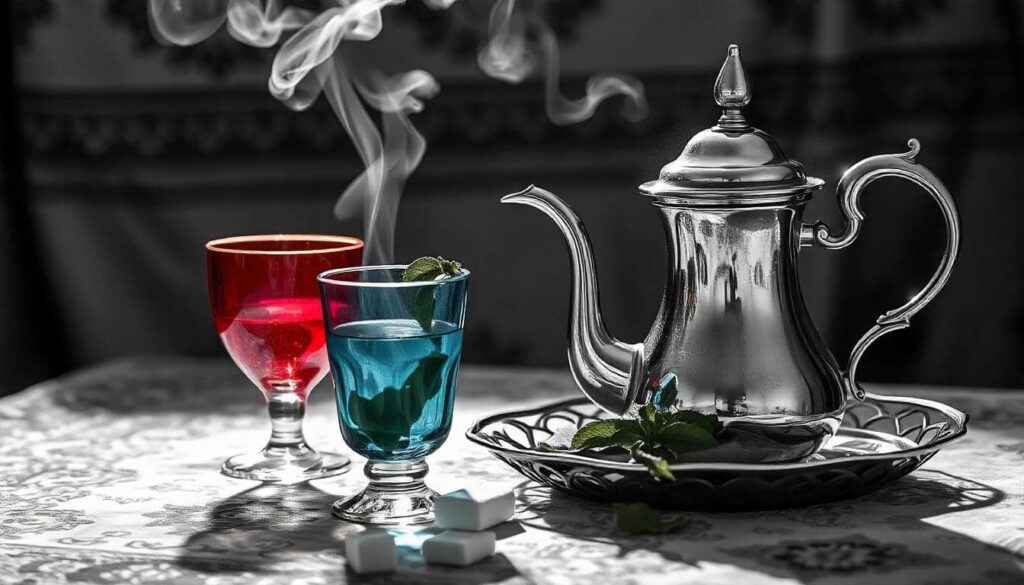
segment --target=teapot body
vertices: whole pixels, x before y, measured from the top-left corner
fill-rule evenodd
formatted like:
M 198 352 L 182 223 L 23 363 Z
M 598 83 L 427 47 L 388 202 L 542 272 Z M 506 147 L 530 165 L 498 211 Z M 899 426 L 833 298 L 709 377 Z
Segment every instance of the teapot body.
M 846 397 L 840 367 L 822 340 L 807 312 L 800 287 L 797 262 L 805 197 L 799 197 L 783 204 L 719 207 L 657 205 L 666 229 L 669 272 L 661 307 L 644 345 L 648 400 L 666 380 L 674 379 L 677 408 L 717 414 L 734 433 L 742 428 L 740 458 L 754 462 L 793 460 L 814 452 L 838 427 Z M 717 459 L 737 459 L 720 453 L 707 453 Z

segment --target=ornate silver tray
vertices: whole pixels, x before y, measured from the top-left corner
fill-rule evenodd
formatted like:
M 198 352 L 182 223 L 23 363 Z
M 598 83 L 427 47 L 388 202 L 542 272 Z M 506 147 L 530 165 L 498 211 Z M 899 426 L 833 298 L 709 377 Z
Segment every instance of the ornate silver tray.
M 863 402 L 850 402 L 838 433 L 816 454 L 800 462 L 763 464 L 714 463 L 679 463 L 671 466 L 676 482 L 656 481 L 641 464 L 592 454 L 541 451 L 536 447 L 556 434 L 608 415 L 583 397 L 529 409 L 496 414 L 475 422 L 466 436 L 530 479 L 579 497 L 606 502 L 644 502 L 662 509 L 761 509 L 800 506 L 864 495 L 915 470 L 946 445 L 966 434 L 968 415 L 945 404 L 925 399 L 868 394 Z

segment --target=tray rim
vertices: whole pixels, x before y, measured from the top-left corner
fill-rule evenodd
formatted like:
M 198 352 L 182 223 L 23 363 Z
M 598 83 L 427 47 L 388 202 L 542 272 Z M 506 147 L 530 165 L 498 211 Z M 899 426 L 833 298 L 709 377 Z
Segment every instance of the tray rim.
M 880 394 L 867 392 L 864 401 L 899 403 L 936 410 L 961 423 L 958 430 L 951 434 L 926 445 L 910 449 L 885 453 L 856 455 L 819 461 L 802 461 L 783 463 L 756 463 L 704 462 L 674 463 L 668 467 L 674 472 L 715 471 L 782 471 L 816 469 L 847 465 L 853 461 L 890 460 L 894 459 L 919 457 L 931 454 L 966 435 L 970 415 L 942 402 L 923 398 Z M 629 473 L 649 473 L 643 464 L 611 461 L 578 454 L 540 451 L 515 447 L 496 446 L 479 435 L 483 428 L 500 420 L 534 415 L 568 405 L 589 402 L 587 398 L 578 396 L 521 409 L 499 412 L 479 419 L 464 433 L 467 439 L 493 453 L 525 459 L 573 464 Z

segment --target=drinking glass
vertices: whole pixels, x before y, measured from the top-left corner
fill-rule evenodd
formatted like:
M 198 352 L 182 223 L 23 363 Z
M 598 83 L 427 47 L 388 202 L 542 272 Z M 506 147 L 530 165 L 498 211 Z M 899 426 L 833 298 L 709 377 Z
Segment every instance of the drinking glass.
M 402 282 L 403 266 L 371 266 L 327 271 L 319 276 L 330 364 L 333 377 L 341 434 L 350 448 L 368 459 L 364 469 L 370 483 L 361 493 L 339 500 L 333 506 L 333 514 L 348 521 L 388 525 L 432 522 L 435 493 L 423 482 L 429 468 L 423 459 L 440 447 L 449 433 L 460 358 L 469 271 L 445 280 Z
M 265 394 L 271 423 L 271 437 L 261 451 L 233 456 L 222 465 L 222 473 L 232 477 L 282 483 L 294 483 L 338 474 L 347 470 L 348 458 L 337 454 L 317 452 L 306 443 L 301 429 L 307 392 L 327 375 L 328 364 L 316 274 L 332 268 L 359 266 L 364 242 L 356 238 L 325 235 L 266 235 L 236 237 L 214 240 L 206 244 L 209 295 L 216 328 L 228 353 L 240 369 Z

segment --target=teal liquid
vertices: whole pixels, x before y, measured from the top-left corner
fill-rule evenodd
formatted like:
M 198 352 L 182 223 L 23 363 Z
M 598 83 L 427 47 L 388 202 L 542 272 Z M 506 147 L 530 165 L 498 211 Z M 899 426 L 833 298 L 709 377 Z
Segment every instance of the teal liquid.
M 434 321 L 430 336 L 415 320 L 378 320 L 347 323 L 336 328 L 327 335 L 327 344 L 334 381 L 341 433 L 349 447 L 369 460 L 394 462 L 420 459 L 439 448 L 450 431 L 456 381 L 462 346 L 462 330 L 449 323 Z

